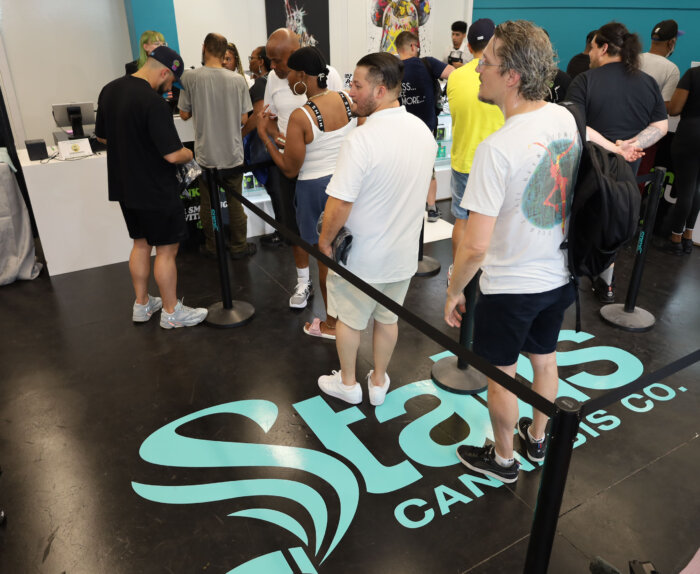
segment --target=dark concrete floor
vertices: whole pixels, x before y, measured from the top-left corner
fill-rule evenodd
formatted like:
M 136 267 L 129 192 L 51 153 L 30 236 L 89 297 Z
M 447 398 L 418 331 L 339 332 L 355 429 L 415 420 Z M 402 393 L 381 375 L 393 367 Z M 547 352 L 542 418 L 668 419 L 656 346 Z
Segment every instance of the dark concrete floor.
M 294 280 L 290 251 L 261 249 L 253 259 L 232 264 L 234 298 L 251 302 L 258 312 L 250 325 L 229 331 L 200 327 L 170 331 L 160 330 L 156 319 L 137 327 L 129 321 L 133 297 L 126 263 L 3 287 L 0 292 L 0 504 L 10 520 L 0 532 L 0 572 L 4 573 L 289 573 L 498 573 L 522 571 L 541 470 L 523 471 L 515 485 L 472 483 L 453 453 L 456 443 L 480 443 L 488 430 L 484 397 L 468 397 L 442 392 L 430 381 L 431 358 L 443 349 L 403 322 L 390 371 L 393 391 L 384 406 L 375 410 L 366 401 L 356 409 L 319 395 L 316 378 L 338 368 L 334 342 L 309 338 L 300 329 L 323 305 L 318 295 L 311 309 L 295 312 L 286 306 Z M 651 560 L 662 574 L 678 572 L 700 546 L 700 490 L 694 479 L 700 472 L 700 367 L 695 365 L 585 420 L 574 454 L 549 572 L 584 573 L 597 554 L 626 572 L 628 559 Z M 629 334 L 603 323 L 586 281 L 581 292 L 585 337 L 573 338 L 573 312 L 566 316 L 559 357 L 564 389 L 595 397 L 700 347 L 700 249 L 681 259 L 650 249 L 638 304 L 656 315 L 657 324 L 649 333 Z M 458 337 L 442 320 L 446 267 L 451 256 L 448 240 L 425 247 L 444 266 L 440 276 L 413 280 L 405 306 L 443 331 Z M 216 264 L 185 250 L 180 257 L 179 291 L 190 305 L 207 306 L 221 299 Z M 617 260 L 621 295 L 628 280 L 633 251 L 627 248 Z M 371 369 L 371 340 L 363 338 L 357 372 Z

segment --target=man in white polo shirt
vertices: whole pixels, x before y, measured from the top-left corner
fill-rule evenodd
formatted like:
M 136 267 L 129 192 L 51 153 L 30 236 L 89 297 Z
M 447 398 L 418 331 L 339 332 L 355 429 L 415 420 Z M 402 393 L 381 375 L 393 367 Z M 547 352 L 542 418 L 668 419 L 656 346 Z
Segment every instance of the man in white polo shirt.
M 430 181 L 437 144 L 424 122 L 411 114 L 398 101 L 403 73 L 403 62 L 387 53 L 376 53 L 363 56 L 355 69 L 350 95 L 356 105 L 355 115 L 368 118 L 366 123 L 349 134 L 341 147 L 336 170 L 326 190 L 328 195 L 319 247 L 326 255 L 331 256 L 331 243 L 343 226 L 354 236 L 346 266 L 349 271 L 399 303 L 403 302 L 410 280 L 417 268 L 418 244 L 423 218 L 425 191 Z M 381 405 L 389 387 L 388 365 L 398 337 L 397 316 L 330 270 L 327 282 L 329 312 L 337 317 L 336 342 L 341 369 L 318 379 L 322 391 L 352 404 L 362 402 L 362 390 L 355 373 L 361 331 L 365 329 L 370 317 L 374 318 L 373 347 L 374 369 L 366 376 L 371 405 Z

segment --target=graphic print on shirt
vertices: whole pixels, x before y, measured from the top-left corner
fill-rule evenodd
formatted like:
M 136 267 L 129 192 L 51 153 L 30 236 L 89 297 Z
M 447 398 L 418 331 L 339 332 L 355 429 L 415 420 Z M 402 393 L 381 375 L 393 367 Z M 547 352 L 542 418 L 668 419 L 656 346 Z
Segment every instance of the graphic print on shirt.
M 570 203 L 574 186 L 580 147 L 576 139 L 557 139 L 546 145 L 537 141 L 532 144 L 545 150 L 533 172 L 523 193 L 521 207 L 526 219 L 537 228 L 548 230 L 559 224 L 564 234 L 567 215 L 567 207 Z

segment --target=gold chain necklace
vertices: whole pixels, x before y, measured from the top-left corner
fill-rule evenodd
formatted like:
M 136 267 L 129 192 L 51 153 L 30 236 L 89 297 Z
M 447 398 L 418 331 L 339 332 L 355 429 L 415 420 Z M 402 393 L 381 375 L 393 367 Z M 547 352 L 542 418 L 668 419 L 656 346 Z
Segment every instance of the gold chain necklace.
M 307 98 L 309 101 L 315 98 L 328 94 L 331 91 L 329 90 L 324 90 L 326 91 L 317 94 L 313 96 L 311 96 Z

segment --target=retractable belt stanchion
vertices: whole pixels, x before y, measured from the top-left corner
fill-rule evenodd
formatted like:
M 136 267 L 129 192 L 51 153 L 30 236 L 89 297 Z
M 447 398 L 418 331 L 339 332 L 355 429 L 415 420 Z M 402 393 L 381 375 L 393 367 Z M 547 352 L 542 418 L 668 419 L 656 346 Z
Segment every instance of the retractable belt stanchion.
M 254 307 L 246 302 L 232 300 L 226 248 L 223 233 L 221 204 L 217 173 L 216 169 L 203 168 L 203 174 L 206 179 L 210 195 L 212 215 L 212 225 L 215 236 L 222 296 L 222 301 L 209 306 L 205 323 L 213 327 L 222 328 L 230 328 L 244 325 L 251 321 L 255 313 Z
M 487 380 L 484 374 L 471 367 L 465 359 L 452 356 L 443 358 L 434 364 L 431 371 L 431 376 L 436 385 L 448 391 L 463 394 L 475 394 L 487 389 Z M 459 341 L 461 345 L 472 351 L 473 347 L 474 319 L 474 310 L 478 293 L 478 285 L 481 272 L 480 270 L 464 289 L 466 311 L 462 318 Z
M 424 277 L 436 275 L 440 270 L 441 266 L 438 260 L 429 256 L 424 256 L 423 251 L 424 233 L 425 221 L 423 221 L 419 241 L 418 264 L 418 268 L 415 274 L 418 277 Z
M 624 330 L 634 332 L 644 332 L 650 330 L 655 325 L 655 318 L 653 314 L 645 310 L 635 306 L 645 263 L 646 254 L 652 235 L 660 198 L 663 194 L 663 183 L 667 169 L 660 167 L 655 167 L 651 186 L 648 193 L 648 197 L 642 229 L 639 234 L 636 250 L 634 265 L 624 304 L 612 304 L 603 306 L 600 311 L 602 318 L 607 322 Z

